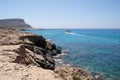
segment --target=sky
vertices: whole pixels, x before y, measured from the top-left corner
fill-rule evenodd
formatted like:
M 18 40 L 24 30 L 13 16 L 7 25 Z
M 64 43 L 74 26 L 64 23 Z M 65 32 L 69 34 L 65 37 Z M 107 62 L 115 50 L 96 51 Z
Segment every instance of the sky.
M 120 0 L 0 0 L 0 19 L 17 18 L 22 18 L 26 21 L 25 22 L 29 24 L 33 27 L 38 28 L 120 28 Z

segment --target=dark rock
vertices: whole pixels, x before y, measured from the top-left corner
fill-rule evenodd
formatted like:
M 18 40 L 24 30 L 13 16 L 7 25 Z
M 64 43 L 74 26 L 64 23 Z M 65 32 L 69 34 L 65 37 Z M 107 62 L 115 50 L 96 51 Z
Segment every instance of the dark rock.
M 40 47 L 30 45 L 26 44 L 25 43 L 25 48 L 26 48 L 38 54 L 40 54 L 41 51 L 44 55 L 46 55 L 47 51 L 44 49 Z
M 37 54 L 44 55 L 42 56 L 46 55 L 41 51 L 41 48 L 35 47 L 34 48 L 33 52 Z
M 51 50 L 47 50 L 47 53 L 52 56 L 53 54 L 53 52 Z
M 56 45 L 54 44 L 52 44 L 52 48 L 55 49 L 56 49 Z
M 44 56 L 42 55 L 34 54 L 35 56 L 34 57 L 35 61 L 38 65 L 39 66 L 43 68 L 47 68 L 45 67 L 46 65 L 46 60 Z
M 19 54 L 19 55 L 14 62 L 15 62 L 28 65 L 31 64 L 35 64 L 33 65 L 39 66 L 43 68 L 46 68 L 46 57 L 44 57 L 42 52 L 41 51 L 38 55 L 38 53 L 34 53 L 34 52 L 28 49 L 26 49 L 24 45 L 22 45 L 16 50 L 14 51 Z M 48 67 L 48 69 L 49 69 L 49 68 Z
M 16 53 L 20 54 L 19 55 L 15 61 L 15 62 L 24 64 L 28 65 L 30 64 L 34 64 L 34 65 L 42 67 L 42 68 L 54 70 L 55 66 L 55 61 L 53 57 L 53 56 L 57 56 L 55 55 L 60 54 L 62 49 L 60 47 L 56 48 L 56 45 L 51 43 L 51 42 L 44 40 L 46 39 L 41 36 L 37 35 L 25 35 L 27 36 L 21 36 L 19 39 L 24 42 L 23 43 L 16 51 Z
M 53 49 L 52 53 L 53 51 L 53 56 L 56 56 L 57 54 L 57 50 Z
M 44 56 L 45 54 L 46 56 L 47 51 L 44 49 L 40 47 L 34 46 L 34 50 L 33 51 L 38 54 L 40 54 L 40 52 L 42 52 Z
M 46 57 L 47 61 L 48 61 L 53 64 L 55 64 L 55 60 L 54 59 L 51 55 L 47 54 Z
M 62 49 L 59 47 L 56 48 L 56 45 L 51 43 L 52 42 L 46 41 L 46 49 L 50 55 L 55 56 L 56 56 L 56 55 L 61 53 Z
M 42 67 L 42 68 L 54 70 L 55 66 L 55 62 L 52 56 L 49 54 L 43 49 L 39 47 L 34 46 L 33 48 L 33 46 L 31 47 L 27 45 L 28 46 L 24 45 L 22 45 L 16 50 L 14 51 L 20 55 L 18 56 L 17 56 L 16 60 L 13 62 L 15 62 L 28 65 L 30 64 L 34 64 L 34 65 Z M 45 52 L 47 53 L 42 53 Z
M 53 53 L 50 55 L 55 56 L 58 54 L 61 54 L 61 51 L 56 49 L 53 49 L 52 52 Z
M 56 49 L 51 50 L 53 51 L 49 50 L 47 50 L 48 54 L 50 54 L 52 56 L 56 56 L 58 54 Z
M 34 50 L 34 46 L 26 44 L 25 43 L 25 48 L 26 48 L 32 51 Z
M 47 62 L 47 69 L 49 69 L 54 70 L 55 68 L 55 63 L 53 66 L 48 60 Z
M 61 54 L 62 48 L 61 47 L 57 47 L 56 49 L 58 54 Z
M 25 43 L 26 44 L 30 44 L 26 41 L 23 40 L 27 39 L 33 43 L 35 47 L 36 46 L 44 48 L 46 47 L 46 43 L 45 38 L 41 37 L 43 36 L 37 35 L 30 35 L 26 36 L 23 36 L 19 38 L 22 39 Z

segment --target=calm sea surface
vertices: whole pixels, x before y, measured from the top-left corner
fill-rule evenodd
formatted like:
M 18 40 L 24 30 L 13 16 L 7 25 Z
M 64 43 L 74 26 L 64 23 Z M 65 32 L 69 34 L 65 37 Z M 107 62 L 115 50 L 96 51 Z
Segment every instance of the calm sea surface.
M 96 72 L 104 76 L 105 76 L 106 80 L 120 80 L 120 29 L 72 29 L 70 30 L 73 32 L 69 33 L 64 32 L 67 30 L 63 29 L 47 29 L 43 30 L 31 30 L 26 32 L 31 32 L 42 35 L 46 38 L 49 39 L 51 39 L 53 43 L 54 43 L 58 46 L 62 47 L 63 50 L 69 50 L 69 53 L 64 59 L 69 62 L 77 66 L 87 70 L 90 71 Z

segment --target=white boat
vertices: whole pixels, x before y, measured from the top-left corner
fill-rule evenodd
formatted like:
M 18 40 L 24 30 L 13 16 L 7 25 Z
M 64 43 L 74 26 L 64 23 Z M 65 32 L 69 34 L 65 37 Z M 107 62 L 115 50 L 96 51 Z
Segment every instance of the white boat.
M 67 29 L 66 32 L 70 33 L 72 31 L 69 29 Z

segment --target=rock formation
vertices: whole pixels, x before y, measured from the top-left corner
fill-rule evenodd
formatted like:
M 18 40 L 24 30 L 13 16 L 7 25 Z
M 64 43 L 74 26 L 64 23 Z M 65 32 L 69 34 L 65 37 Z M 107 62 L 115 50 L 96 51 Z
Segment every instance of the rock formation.
M 27 29 L 31 29 L 32 28 L 28 23 L 27 25 L 23 19 L 2 19 L 4 20 L 0 20 L 0 28 L 14 29 L 18 29 L 22 30 Z
M 25 32 L 21 32 L 17 30 L 12 30 L 0 29 L 0 80 L 97 80 L 94 76 L 89 73 L 84 71 L 81 69 L 79 69 L 71 67 L 61 67 L 55 68 L 55 61 L 53 57 L 54 56 L 61 53 L 61 49 L 60 47 L 56 47 L 56 45 L 47 40 L 40 35 L 38 35 L 31 33 Z
M 95 80 L 97 79 L 93 76 L 92 75 L 92 74 L 83 70 L 79 68 L 75 68 L 70 66 L 66 66 L 62 67 L 58 67 L 55 69 L 55 73 L 58 73 L 61 77 L 62 78 L 64 79 L 62 80 Z
M 59 76 L 60 75 L 53 72 L 55 71 L 43 69 L 39 67 L 31 65 L 27 66 L 21 64 L 13 63 L 4 62 L 0 62 L 0 80 L 64 80 Z
M 22 32 L 9 30 L 6 30 L 2 31 L 1 29 L 1 39 L 0 41 L 1 45 L 19 45 L 19 47 L 18 47 L 12 51 L 18 54 L 18 55 L 15 60 L 14 62 L 25 64 L 27 65 L 32 64 L 39 66 L 43 68 L 50 69 L 54 70 L 55 66 L 55 62 L 53 58 L 53 54 L 56 55 L 60 53 L 61 53 L 61 49 L 57 48 L 56 47 L 55 45 L 49 42 L 41 36 L 39 35 L 34 35 L 36 34 Z M 49 43 L 49 45 L 47 44 Z

